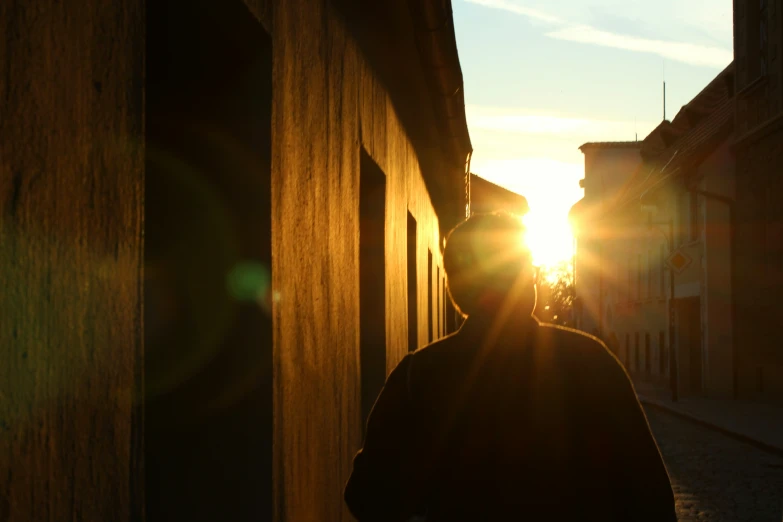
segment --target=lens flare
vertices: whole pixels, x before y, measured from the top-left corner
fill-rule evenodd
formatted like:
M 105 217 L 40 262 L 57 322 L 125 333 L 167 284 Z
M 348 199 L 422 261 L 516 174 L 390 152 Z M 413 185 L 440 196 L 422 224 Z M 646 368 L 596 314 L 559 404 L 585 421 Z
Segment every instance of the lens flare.
M 570 260 L 573 255 L 573 235 L 566 216 L 562 216 L 544 211 L 531 210 L 523 219 L 527 229 L 525 240 L 532 252 L 534 264 L 539 267 L 548 267 Z

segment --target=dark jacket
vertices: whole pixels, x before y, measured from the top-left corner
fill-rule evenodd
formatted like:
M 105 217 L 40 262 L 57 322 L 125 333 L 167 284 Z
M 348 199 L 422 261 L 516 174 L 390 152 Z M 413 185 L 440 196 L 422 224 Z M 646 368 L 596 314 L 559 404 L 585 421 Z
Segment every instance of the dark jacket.
M 526 329 L 519 322 L 492 334 L 481 321 L 468 319 L 459 332 L 404 357 L 390 375 L 369 417 L 364 447 L 354 458 L 354 468 L 345 490 L 345 502 L 358 521 L 404 521 L 419 513 L 432 522 L 499 520 L 576 520 L 676 522 L 673 494 L 663 462 L 628 375 L 603 343 L 590 336 L 565 328 L 533 322 Z

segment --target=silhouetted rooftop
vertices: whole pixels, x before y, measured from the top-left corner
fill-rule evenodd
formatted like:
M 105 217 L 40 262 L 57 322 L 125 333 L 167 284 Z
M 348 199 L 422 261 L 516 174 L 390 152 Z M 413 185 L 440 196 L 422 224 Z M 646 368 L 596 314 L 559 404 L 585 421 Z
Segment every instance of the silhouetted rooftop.
M 733 92 L 731 75 L 735 72 L 733 62 L 720 73 L 695 97 L 680 109 L 672 121 L 664 120 L 641 142 L 607 142 L 589 143 L 579 147 L 617 147 L 640 145 L 643 162 L 633 171 L 613 202 L 597 202 L 590 204 L 583 199 L 573 205 L 569 213 L 569 218 L 591 220 L 610 213 L 638 201 L 644 192 L 674 176 L 679 175 L 689 167 L 696 166 L 723 141 L 733 128 Z
M 619 194 L 614 206 L 606 209 L 606 213 L 624 207 L 637 201 L 645 191 L 690 167 L 697 165 L 720 144 L 733 128 L 733 96 L 730 76 L 734 72 L 733 62 L 720 73 L 693 99 L 680 110 L 672 121 L 664 120 L 643 140 L 642 156 L 644 162 L 633 172 Z M 572 210 L 574 216 L 585 211 L 583 203 Z
M 635 141 L 616 141 L 614 142 L 589 142 L 584 144 L 579 147 L 579 150 L 583 151 L 586 149 L 605 148 L 608 149 L 627 149 L 641 148 L 643 142 Z
M 524 215 L 528 213 L 529 209 L 528 203 L 525 197 L 502 187 L 476 175 L 472 172 L 470 176 L 471 190 L 471 200 L 470 204 L 471 208 L 471 212 L 480 213 L 499 211 L 504 210 L 520 215 Z

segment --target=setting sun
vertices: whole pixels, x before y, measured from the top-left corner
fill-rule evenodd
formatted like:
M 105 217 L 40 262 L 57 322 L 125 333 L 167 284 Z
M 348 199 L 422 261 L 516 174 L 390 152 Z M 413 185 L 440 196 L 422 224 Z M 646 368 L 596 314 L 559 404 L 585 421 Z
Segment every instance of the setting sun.
M 574 246 L 572 233 L 568 219 L 568 214 L 571 208 L 584 194 L 579 182 L 583 175 L 583 165 L 577 163 L 541 158 L 512 159 L 506 160 L 487 159 L 478 152 L 473 161 L 478 175 L 507 189 L 522 195 L 526 198 L 530 209 L 523 219 L 528 231 L 528 240 L 537 266 L 547 268 L 572 260 Z
M 573 254 L 573 235 L 566 216 L 553 212 L 539 211 L 533 210 L 522 219 L 527 227 L 527 240 L 533 254 L 533 259 L 536 266 L 547 267 L 566 261 L 570 261 Z

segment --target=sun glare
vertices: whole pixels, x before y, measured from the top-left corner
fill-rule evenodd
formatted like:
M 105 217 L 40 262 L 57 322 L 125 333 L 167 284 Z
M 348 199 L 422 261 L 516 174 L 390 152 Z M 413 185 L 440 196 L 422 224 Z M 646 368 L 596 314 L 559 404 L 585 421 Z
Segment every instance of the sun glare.
M 543 158 L 485 159 L 478 153 L 474 158 L 476 172 L 486 179 L 518 194 L 523 195 L 527 200 L 531 210 L 522 218 L 528 230 L 527 240 L 532 251 L 536 266 L 547 269 L 572 261 L 574 245 L 573 237 L 568 218 L 568 214 L 573 204 L 583 197 L 583 192 L 578 181 L 584 176 L 583 163 L 562 161 Z
M 565 261 L 570 261 L 573 254 L 573 235 L 566 216 L 561 216 L 556 214 L 532 210 L 523 219 L 527 229 L 527 241 L 533 255 L 534 265 L 541 267 L 549 267 Z

